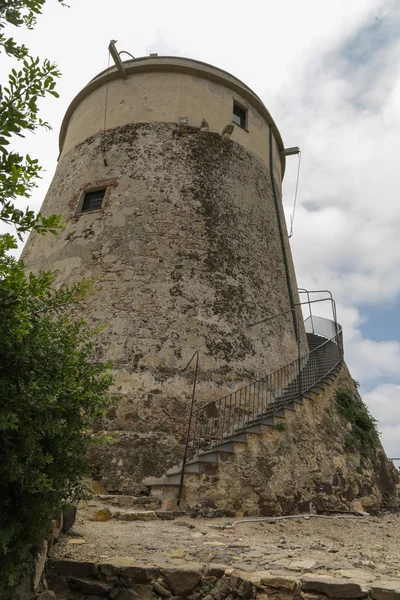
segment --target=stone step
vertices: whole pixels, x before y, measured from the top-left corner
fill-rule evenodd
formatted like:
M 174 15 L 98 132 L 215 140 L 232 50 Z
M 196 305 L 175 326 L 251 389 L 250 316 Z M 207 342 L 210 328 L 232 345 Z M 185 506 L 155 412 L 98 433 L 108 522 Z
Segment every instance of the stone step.
M 158 498 L 147 496 L 139 496 L 112 494 L 97 494 L 92 497 L 96 500 L 99 500 L 101 503 L 119 507 L 134 508 L 140 508 L 144 509 L 149 508 L 154 509 L 159 507 L 161 503 Z
M 140 510 L 142 511 L 136 510 L 123 510 L 119 511 L 115 510 L 114 512 L 112 509 L 111 513 L 113 519 L 121 521 L 146 521 L 159 519 L 155 511 L 147 510 L 149 511 Z
M 244 431 L 249 434 L 261 434 L 263 430 L 262 431 L 262 427 L 260 424 L 256 424 L 246 427 L 245 427 Z

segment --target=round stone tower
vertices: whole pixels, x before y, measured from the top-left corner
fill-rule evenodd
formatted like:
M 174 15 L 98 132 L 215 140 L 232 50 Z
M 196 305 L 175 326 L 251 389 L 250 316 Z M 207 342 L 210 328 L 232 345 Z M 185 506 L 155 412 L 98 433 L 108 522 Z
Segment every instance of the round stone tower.
M 298 334 L 305 353 L 307 346 L 302 321 L 297 332 L 295 313 L 290 311 L 298 302 L 297 287 L 281 202 L 281 185 L 285 164 L 282 139 L 266 107 L 254 92 L 234 76 L 207 64 L 183 58 L 147 57 L 125 62 L 126 79 L 113 67 L 99 74 L 73 99 L 61 126 L 59 164 L 42 208 L 43 214 L 62 213 L 67 227 L 57 236 L 30 235 L 22 257 L 29 270 L 52 269 L 58 285 L 92 277 L 98 278 L 97 291 L 84 305 L 84 316 L 92 325 L 107 324 L 97 347 L 97 360 L 112 360 L 115 374 L 115 389 L 120 400 L 98 427 L 109 431 L 115 443 L 98 446 L 91 456 L 102 482 L 110 490 L 136 490 L 145 476 L 158 476 L 182 459 L 191 397 L 193 369 L 183 370 L 196 350 L 200 351 L 196 403 L 202 406 L 296 359 Z M 279 315 L 254 328 L 250 324 Z

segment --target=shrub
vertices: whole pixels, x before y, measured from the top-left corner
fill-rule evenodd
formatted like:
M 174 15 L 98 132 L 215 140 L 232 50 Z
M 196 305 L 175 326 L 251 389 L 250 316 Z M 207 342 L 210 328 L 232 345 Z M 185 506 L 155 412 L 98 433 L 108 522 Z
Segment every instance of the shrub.
M 340 414 L 342 414 L 351 425 L 351 433 L 348 437 L 348 441 L 355 445 L 363 456 L 373 458 L 375 448 L 378 440 L 378 433 L 376 425 L 377 421 L 371 415 L 367 407 L 353 390 L 346 388 L 341 388 L 336 391 L 336 405 Z
M 14 585 L 29 568 L 34 547 L 49 535 L 51 519 L 59 515 L 64 502 L 79 497 L 81 477 L 88 469 L 86 457 L 89 440 L 86 431 L 92 422 L 110 402 L 107 392 L 111 379 L 107 365 L 91 362 L 95 332 L 90 330 L 83 320 L 70 318 L 71 308 L 88 296 L 90 286 L 86 283 L 52 292 L 50 274 L 26 277 L 23 264 L 6 255 L 7 235 L 0 239 L 0 470 L 0 598 L 8 598 Z

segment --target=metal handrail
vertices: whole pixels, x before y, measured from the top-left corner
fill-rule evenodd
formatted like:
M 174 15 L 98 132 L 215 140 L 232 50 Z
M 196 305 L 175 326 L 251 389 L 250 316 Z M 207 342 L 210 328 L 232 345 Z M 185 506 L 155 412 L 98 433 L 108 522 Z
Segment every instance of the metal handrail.
M 229 440 L 247 428 L 258 424 L 286 405 L 296 400 L 326 377 L 343 360 L 342 329 L 340 325 L 330 320 L 319 317 L 322 321 L 333 324 L 338 332 L 333 337 L 328 338 L 314 329 L 314 333 L 324 340 L 320 345 L 308 353 L 266 376 L 234 391 L 193 411 L 192 424 L 188 433 L 188 444 L 187 459 L 190 460 L 201 452 L 210 451 L 216 446 Z

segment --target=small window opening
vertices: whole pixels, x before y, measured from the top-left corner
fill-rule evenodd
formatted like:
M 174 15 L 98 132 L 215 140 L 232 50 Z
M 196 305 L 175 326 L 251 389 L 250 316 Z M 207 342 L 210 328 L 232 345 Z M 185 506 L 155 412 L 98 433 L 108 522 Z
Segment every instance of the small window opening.
M 233 119 L 232 119 L 235 124 L 244 129 L 246 129 L 247 114 L 247 110 L 238 104 L 239 103 L 234 102 L 233 111 Z
M 100 190 L 86 192 L 84 198 L 82 206 L 82 212 L 89 211 L 98 210 L 101 208 L 103 200 L 105 196 L 105 188 Z

